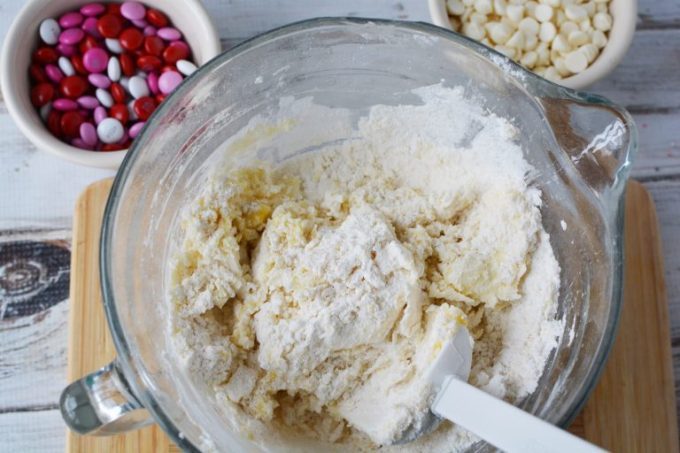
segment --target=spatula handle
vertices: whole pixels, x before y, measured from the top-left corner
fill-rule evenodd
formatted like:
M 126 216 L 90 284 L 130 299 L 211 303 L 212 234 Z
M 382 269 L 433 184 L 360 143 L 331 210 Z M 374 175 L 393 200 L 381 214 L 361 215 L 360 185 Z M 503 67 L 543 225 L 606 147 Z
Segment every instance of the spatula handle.
M 577 437 L 473 386 L 454 377 L 447 377 L 431 408 L 434 413 L 463 427 L 500 449 L 512 453 L 542 453 L 546 452 L 559 453 L 582 453 L 603 452 L 604 450 Z

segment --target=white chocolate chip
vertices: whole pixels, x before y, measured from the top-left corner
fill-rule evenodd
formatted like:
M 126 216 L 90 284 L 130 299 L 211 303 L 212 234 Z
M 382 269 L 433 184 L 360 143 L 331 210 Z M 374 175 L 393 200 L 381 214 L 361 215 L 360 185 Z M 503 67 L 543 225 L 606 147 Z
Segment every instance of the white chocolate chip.
M 507 8 L 507 4 L 505 0 L 493 0 L 493 9 L 495 14 L 501 16 L 505 16 L 506 14 Z
M 533 51 L 528 51 L 530 52 L 525 53 L 521 59 L 520 58 L 520 63 L 525 66 L 529 68 L 533 68 L 536 64 L 537 63 L 538 57 L 537 53 Z
M 487 32 L 493 42 L 497 44 L 505 44 L 509 39 L 511 37 L 512 29 L 506 25 L 502 23 L 498 22 L 491 22 L 487 24 Z
M 572 49 L 570 45 L 565 38 L 561 35 L 557 35 L 552 42 L 551 48 L 557 51 L 561 54 L 565 54 L 571 51 Z
M 590 18 L 586 18 L 579 23 L 581 30 L 587 32 L 592 30 L 593 29 L 592 25 L 590 21 Z
M 595 29 L 605 32 L 610 30 L 612 25 L 612 17 L 608 14 L 603 12 L 599 12 L 593 16 L 593 24 Z
M 511 5 L 513 4 L 507 6 L 506 11 L 506 15 L 511 22 L 515 24 L 519 24 L 522 19 L 524 15 L 524 5 Z
M 463 34 L 468 37 L 475 40 L 480 40 L 485 37 L 486 33 L 483 26 L 474 22 L 470 22 L 463 25 Z
M 454 15 L 462 15 L 465 11 L 465 7 L 463 3 L 459 0 L 447 0 L 446 4 L 449 14 Z
M 590 2 L 585 3 L 581 6 L 586 10 L 587 14 L 589 17 L 593 17 L 596 11 L 596 4 L 592 1 L 588 1 Z
M 531 34 L 536 35 L 539 33 L 539 23 L 535 19 L 530 17 L 526 17 L 520 21 L 518 25 L 518 29 L 522 31 L 524 34 L 529 35 Z
M 591 43 L 590 43 L 582 45 L 578 50 L 586 56 L 588 63 L 592 63 L 595 59 L 599 53 L 597 46 Z
M 488 15 L 492 13 L 493 12 L 493 8 L 492 1 L 490 0 L 475 0 L 474 3 L 474 9 L 481 14 Z
M 551 66 L 546 69 L 543 76 L 547 79 L 554 82 L 561 80 L 561 78 L 559 74 L 555 68 Z
M 522 33 L 524 36 L 524 44 L 523 49 L 526 51 L 535 50 L 539 42 L 538 39 L 537 35 L 525 35 L 526 34 Z
M 525 39 L 524 34 L 520 31 L 518 30 L 509 38 L 505 44 L 509 47 L 511 47 L 517 49 L 523 49 L 524 47 Z
M 552 41 L 556 35 L 556 27 L 550 22 L 546 22 L 541 24 L 539 32 L 539 38 L 541 41 L 548 42 Z
M 566 15 L 569 20 L 576 21 L 580 21 L 588 17 L 586 10 L 580 5 L 569 4 L 565 6 L 564 10 Z
M 572 71 L 568 70 L 565 64 L 565 60 L 562 56 L 558 58 L 553 61 L 553 65 L 560 75 L 561 77 L 565 77 L 571 75 Z
M 477 12 L 475 12 L 471 14 L 470 18 L 470 22 L 473 22 L 479 24 L 480 26 L 488 22 L 488 17 L 485 15 L 481 14 Z
M 580 31 L 580 28 L 578 24 L 574 22 L 570 21 L 566 21 L 560 25 L 560 33 L 568 37 L 570 33 L 574 31 Z
M 495 46 L 495 50 L 496 50 L 511 59 L 515 57 L 515 49 L 502 45 L 499 45 Z
M 592 36 L 591 40 L 594 45 L 601 49 L 602 48 L 606 45 L 608 40 L 606 36 L 602 31 L 598 30 L 594 30 Z
M 542 22 L 548 22 L 553 16 L 553 10 L 551 6 L 544 4 L 539 4 L 535 9 L 533 15 L 537 21 Z
M 576 74 L 581 72 L 585 70 L 588 65 L 588 60 L 586 55 L 581 51 L 577 50 L 572 52 L 567 55 L 564 62 L 567 69 L 571 72 Z
M 525 3 L 525 6 L 527 13 L 528 16 L 534 16 L 535 10 L 535 9 L 538 5 L 538 3 L 534 1 L 529 1 Z
M 575 47 L 580 46 L 589 42 L 589 38 L 588 34 L 580 30 L 576 30 L 568 34 L 567 40 L 570 46 Z

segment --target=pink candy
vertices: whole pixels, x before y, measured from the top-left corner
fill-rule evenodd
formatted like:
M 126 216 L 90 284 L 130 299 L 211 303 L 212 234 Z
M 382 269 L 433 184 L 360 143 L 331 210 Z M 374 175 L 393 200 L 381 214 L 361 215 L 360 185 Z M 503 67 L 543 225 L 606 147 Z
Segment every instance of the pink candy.
M 157 31 L 157 29 L 153 26 L 149 25 L 144 28 L 143 33 L 146 36 L 152 36 L 156 35 Z
M 85 122 L 81 124 L 79 132 L 80 132 L 80 136 L 83 142 L 88 145 L 92 146 L 96 144 L 98 139 L 96 129 L 92 123 L 88 122 Z
M 45 72 L 48 78 L 52 81 L 56 83 L 59 83 L 64 77 L 63 73 L 62 72 L 57 66 L 50 64 L 49 64 L 45 66 Z
M 62 55 L 68 57 L 75 55 L 76 51 L 76 50 L 75 46 L 61 43 L 56 46 L 56 50 Z
M 175 41 L 181 39 L 181 33 L 176 29 L 172 27 L 165 27 L 157 30 L 157 35 L 161 38 L 167 41 Z
M 106 51 L 100 48 L 95 47 L 87 50 L 83 56 L 83 64 L 88 71 L 92 73 L 98 73 L 102 72 L 107 69 L 108 61 L 109 57 Z
M 81 96 L 81 97 L 77 99 L 77 103 L 82 107 L 88 110 L 92 110 L 99 106 L 100 104 L 97 98 L 93 96 Z
M 129 136 L 134 139 L 139 133 L 145 124 L 145 123 L 146 122 L 142 121 L 134 124 L 130 127 L 129 132 Z
M 81 29 L 85 31 L 88 34 L 92 36 L 97 38 L 101 38 L 101 35 L 98 30 L 97 25 L 97 19 L 94 17 L 88 17 L 81 26 Z
M 101 106 L 94 108 L 93 117 L 94 119 L 96 124 L 98 124 L 106 118 L 109 117 L 105 108 Z
M 79 25 L 83 22 L 83 17 L 80 13 L 76 12 L 70 12 L 61 16 L 59 20 L 59 25 L 63 28 L 70 28 L 75 27 Z
M 183 78 L 178 72 L 174 71 L 167 71 L 162 74 L 159 78 L 158 83 L 159 90 L 164 94 L 168 94 L 171 92 L 182 82 Z
M 145 17 L 146 9 L 143 5 L 137 2 L 133 2 L 127 1 L 122 4 L 120 11 L 122 16 L 132 21 L 135 20 L 140 20 Z
M 159 78 L 157 74 L 152 72 L 153 73 L 149 73 L 146 79 L 147 84 L 150 90 L 154 95 L 159 94 L 160 91 L 158 81 L 159 83 Z
M 104 5 L 96 3 L 90 3 L 85 5 L 80 8 L 80 13 L 86 16 L 97 16 L 107 10 Z
M 78 28 L 70 28 L 63 31 L 59 36 L 59 40 L 60 44 L 70 45 L 74 45 L 78 43 L 83 39 L 85 34 L 83 30 Z
M 100 74 L 90 74 L 88 77 L 88 81 L 94 86 L 98 88 L 106 89 L 110 87 L 111 83 L 110 79 L 104 75 Z
M 78 109 L 78 105 L 75 101 L 68 99 L 64 98 L 60 98 L 55 100 L 52 105 L 54 109 L 62 111 L 69 111 Z

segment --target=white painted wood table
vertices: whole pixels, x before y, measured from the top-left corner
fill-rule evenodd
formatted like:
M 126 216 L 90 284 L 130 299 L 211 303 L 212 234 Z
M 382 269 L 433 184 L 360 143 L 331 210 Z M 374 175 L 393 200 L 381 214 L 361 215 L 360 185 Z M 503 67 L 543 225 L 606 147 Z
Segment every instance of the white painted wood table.
M 640 149 L 633 173 L 651 192 L 656 202 L 661 226 L 672 327 L 674 363 L 676 380 L 680 373 L 680 0 L 640 0 L 638 27 L 631 49 L 623 62 L 609 77 L 593 86 L 591 90 L 627 107 L 633 114 L 639 127 Z M 0 452 L 64 451 L 65 431 L 57 406 L 59 393 L 65 384 L 66 348 L 68 301 L 64 291 L 58 292 L 44 310 L 24 314 L 1 295 L 7 289 L 0 285 Z M 73 206 L 77 195 L 89 183 L 113 174 L 107 171 L 89 169 L 64 162 L 38 151 L 24 138 L 10 119 L 4 104 L 0 99 L 0 247 L 26 240 L 46 242 L 50 246 L 62 247 L 68 256 Z M 227 48 L 256 34 L 290 22 L 317 16 L 355 16 L 430 21 L 425 0 L 204 0 Z M 9 25 L 23 4 L 22 0 L 0 0 L 0 38 L 3 39 Z M 50 278 L 62 278 L 68 275 L 68 265 L 60 274 Z M 0 262 L 0 283 L 3 274 Z

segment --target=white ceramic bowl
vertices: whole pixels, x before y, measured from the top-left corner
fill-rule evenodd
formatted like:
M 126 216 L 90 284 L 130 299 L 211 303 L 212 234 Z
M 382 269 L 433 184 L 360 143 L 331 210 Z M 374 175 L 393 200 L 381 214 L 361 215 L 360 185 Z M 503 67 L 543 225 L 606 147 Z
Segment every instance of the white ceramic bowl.
M 52 135 L 47 129 L 30 101 L 28 70 L 32 53 L 38 43 L 38 27 L 42 20 L 49 17 L 57 17 L 64 12 L 86 4 L 88 0 L 61 0 L 57 1 L 29 0 L 15 19 L 7 34 L 0 58 L 0 82 L 9 113 L 23 134 L 38 148 L 73 162 L 94 167 L 117 169 L 128 150 L 101 152 L 80 149 L 63 142 Z M 192 50 L 193 55 L 198 64 L 203 64 L 221 52 L 219 36 L 206 11 L 199 0 L 142 0 L 143 4 L 163 11 L 181 32 Z
M 596 59 L 587 69 L 580 73 L 561 80 L 557 83 L 563 86 L 574 89 L 581 89 L 587 87 L 608 74 L 617 66 L 624 56 L 632 41 L 637 17 L 637 0 L 610 0 L 610 13 L 613 17 L 613 24 L 608 36 L 608 42 Z M 446 0 L 428 0 L 429 11 L 434 24 L 446 28 L 453 30 L 446 8 Z

